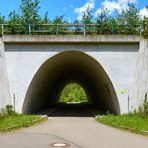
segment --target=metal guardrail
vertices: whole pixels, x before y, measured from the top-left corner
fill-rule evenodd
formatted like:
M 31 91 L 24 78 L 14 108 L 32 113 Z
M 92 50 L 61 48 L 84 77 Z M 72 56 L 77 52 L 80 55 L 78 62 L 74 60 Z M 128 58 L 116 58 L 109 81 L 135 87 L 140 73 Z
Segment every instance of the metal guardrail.
M 36 35 L 44 34 L 45 35 L 61 35 L 65 34 L 72 35 L 85 35 L 90 34 L 88 35 L 95 34 L 134 34 L 142 34 L 140 33 L 146 29 L 144 28 L 148 28 L 148 27 L 141 26 L 137 26 L 133 27 L 126 25 L 121 25 L 103 26 L 99 24 L 31 24 L 27 25 L 17 24 L 13 25 L 7 24 L 0 24 L 0 34 L 2 35 L 6 35 L 11 34 L 11 35 L 15 34 Z M 132 27 L 132 31 L 131 29 Z

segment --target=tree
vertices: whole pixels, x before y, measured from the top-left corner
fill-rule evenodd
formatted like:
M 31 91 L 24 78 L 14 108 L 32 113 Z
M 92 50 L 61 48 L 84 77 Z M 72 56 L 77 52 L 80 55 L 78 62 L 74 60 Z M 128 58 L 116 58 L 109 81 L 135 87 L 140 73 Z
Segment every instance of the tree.
M 60 34 L 58 33 L 62 34 L 69 29 L 68 28 L 67 26 L 64 26 L 64 24 L 68 24 L 68 22 L 64 20 L 64 15 L 60 16 L 58 16 L 54 18 L 52 22 L 53 26 L 52 30 L 52 34 Z
M 42 24 L 48 24 L 50 22 L 49 19 L 48 14 L 48 10 L 45 14 L 43 19 L 42 20 Z
M 80 25 L 79 27 L 80 23 L 80 22 L 77 18 L 74 22 L 75 26 L 74 28 L 75 34 L 79 34 L 82 30 Z
M 32 24 L 40 24 L 41 19 L 39 13 L 40 6 L 39 5 L 40 1 L 38 0 L 33 0 L 35 1 L 31 0 L 22 0 L 22 2 L 20 6 L 21 18 L 23 22 L 23 24 L 27 24 L 25 25 Z
M 41 24 L 42 20 L 39 14 L 40 5 L 39 7 L 39 5 L 40 1 L 38 0 L 22 0 L 22 2 L 20 6 L 20 13 L 22 25 L 24 25 L 25 29 L 25 33 L 28 33 L 31 28 L 31 31 L 37 30 L 41 29 L 40 28 L 39 24 Z M 30 29 L 29 27 L 30 24 Z
M 147 39 L 148 39 L 148 17 L 144 16 L 143 23 L 143 29 L 142 36 Z M 148 10 L 148 6 L 144 7 Z
M 70 83 L 72 84 L 69 84 L 66 86 L 65 87 L 61 93 L 59 100 L 61 102 L 81 102 L 85 101 L 84 102 L 88 101 L 88 100 L 87 96 L 84 90 L 79 84 L 75 83 Z
M 110 16 L 108 16 L 109 13 L 107 9 L 103 8 L 102 8 L 98 14 L 96 20 L 96 29 L 98 34 L 111 34 L 113 31 L 114 26 L 115 22 L 115 19 Z
M 126 10 L 123 9 L 121 14 L 119 14 L 117 19 L 119 27 L 119 32 L 127 34 L 139 34 L 141 22 L 139 10 L 137 9 L 133 3 L 128 3 L 128 8 L 124 9 Z
M 5 27 L 6 31 L 6 32 L 10 32 L 12 34 L 24 34 L 25 33 L 24 30 L 25 30 L 24 26 L 20 25 L 22 24 L 20 16 L 18 13 L 17 14 L 15 10 L 9 14 L 8 17 L 9 18 L 7 22 L 8 26 L 6 29 Z
M 42 30 L 44 31 L 39 33 L 42 34 L 40 33 L 44 34 L 52 34 L 50 33 L 51 31 L 51 26 L 47 24 L 51 23 L 50 22 L 48 15 L 48 11 L 47 11 L 44 16 L 42 19 L 41 17 L 40 24 L 38 24 L 37 28 L 38 30 Z
M 148 17 L 144 16 L 143 22 L 144 24 L 144 29 L 148 29 Z M 145 8 L 147 9 L 148 12 L 148 4 Z
M 1 15 L 3 14 L 0 13 L 0 24 L 4 24 L 5 22 L 5 17 Z
M 4 24 L 5 22 L 5 17 L 1 15 L 1 12 L 0 15 L 0 24 Z M 0 34 L 2 34 L 2 27 L 0 25 Z
M 85 29 L 87 33 L 90 33 L 95 29 L 91 26 L 88 25 L 93 24 L 93 11 L 95 11 L 91 8 L 90 7 L 89 5 L 86 9 L 86 11 L 82 12 L 82 18 L 81 22 L 85 25 Z

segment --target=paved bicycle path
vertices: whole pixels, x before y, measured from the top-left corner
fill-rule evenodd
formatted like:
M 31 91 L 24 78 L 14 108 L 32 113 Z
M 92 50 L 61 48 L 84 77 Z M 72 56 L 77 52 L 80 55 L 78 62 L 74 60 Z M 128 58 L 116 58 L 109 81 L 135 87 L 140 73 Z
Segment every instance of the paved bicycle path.
M 0 134 L 0 148 L 50 148 L 52 143 L 57 142 L 65 142 L 69 144 L 68 148 L 123 148 L 148 148 L 148 137 L 138 135 L 110 127 L 96 122 L 94 118 L 89 116 L 87 116 L 86 112 L 84 117 L 74 117 L 62 116 L 61 112 L 63 111 L 61 110 L 60 110 L 54 114 L 56 115 L 48 118 L 48 120 L 40 124 L 11 133 L 5 134 Z M 70 114 L 65 114 L 68 115 Z

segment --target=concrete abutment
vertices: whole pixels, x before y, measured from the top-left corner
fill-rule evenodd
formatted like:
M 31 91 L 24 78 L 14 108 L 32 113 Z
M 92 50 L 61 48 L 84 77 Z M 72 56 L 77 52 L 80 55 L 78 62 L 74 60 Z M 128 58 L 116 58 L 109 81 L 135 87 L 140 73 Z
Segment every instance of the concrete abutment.
M 130 35 L 120 36 L 116 35 L 92 36 L 19 36 L 3 36 L 0 41 L 0 48 L 3 55 L 0 62 L 1 66 L 0 72 L 2 77 L 0 77 L 0 85 L 1 89 L 0 96 L 0 107 L 3 107 L 7 104 L 13 104 L 13 94 L 16 93 L 16 110 L 19 112 L 30 112 L 34 112 L 44 107 L 46 101 L 50 104 L 58 99 L 53 100 L 52 97 L 56 98 L 61 86 L 71 80 L 79 81 L 79 83 L 83 83 L 86 89 L 92 98 L 102 98 L 99 100 L 92 99 L 91 102 L 95 101 L 107 110 L 109 110 L 114 113 L 119 113 L 119 109 L 123 114 L 137 107 L 142 103 L 145 94 L 148 90 L 148 41 L 139 36 Z M 44 95 L 44 101 L 41 100 L 39 96 Z M 129 103 L 130 105 L 128 109 L 128 98 L 130 98 Z M 55 57 L 60 57 L 62 60 L 59 60 Z M 51 101 L 48 100 L 46 99 L 51 97 Z M 62 76 L 63 80 L 62 81 L 59 72 Z M 55 83 L 59 81 L 61 85 Z M 33 106 L 32 107 L 32 103 L 37 105 Z M 52 90 L 51 95 L 49 90 Z M 47 89 L 42 89 L 41 85 L 42 87 Z M 91 91 L 92 88 L 95 91 Z M 103 95 L 103 98 L 99 97 Z

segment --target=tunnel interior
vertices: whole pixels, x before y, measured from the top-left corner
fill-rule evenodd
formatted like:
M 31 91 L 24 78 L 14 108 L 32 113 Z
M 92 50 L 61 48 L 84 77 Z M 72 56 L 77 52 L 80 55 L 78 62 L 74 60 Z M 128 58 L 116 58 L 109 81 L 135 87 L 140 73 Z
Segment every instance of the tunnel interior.
M 56 54 L 55 56 L 54 56 L 50 58 L 45 62 L 43 63 L 36 73 L 31 82 L 25 97 L 22 113 L 25 114 L 33 114 L 40 111 L 50 107 L 51 106 L 58 103 L 60 94 L 65 85 L 71 82 L 75 82 L 81 85 L 84 89 L 88 97 L 88 102 L 91 104 L 96 105 L 99 110 L 107 112 L 108 111 L 111 113 L 116 114 L 120 114 L 120 109 L 118 101 L 117 96 L 112 83 L 107 74 L 103 68 L 95 59 L 84 53 L 79 51 L 67 51 Z

